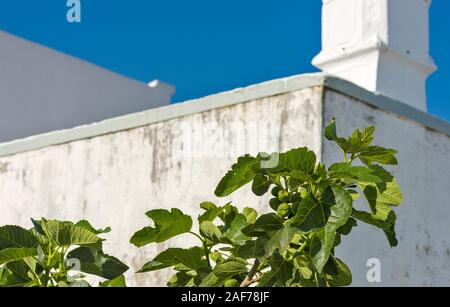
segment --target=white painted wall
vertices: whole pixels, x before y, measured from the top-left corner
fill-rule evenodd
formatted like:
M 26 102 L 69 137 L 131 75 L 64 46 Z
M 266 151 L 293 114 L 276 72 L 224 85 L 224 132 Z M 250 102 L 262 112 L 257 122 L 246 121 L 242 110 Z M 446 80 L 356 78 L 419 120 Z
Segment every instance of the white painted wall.
M 399 245 L 395 248 L 390 248 L 383 232 L 361 223 L 352 233 L 338 250 L 338 254 L 349 263 L 354 275 L 354 284 L 362 286 L 450 286 L 450 238 L 449 234 L 450 214 L 450 173 L 450 136 L 429 129 L 418 123 L 370 106 L 333 91 L 327 91 L 324 108 L 324 124 L 334 117 L 338 118 L 338 132 L 342 135 L 348 135 L 356 128 L 376 125 L 377 129 L 374 143 L 399 150 L 399 166 L 390 168 L 398 179 L 404 196 L 404 204 L 396 210 L 398 217 L 396 228 Z M 366 279 L 367 268 L 366 263 L 369 258 L 378 258 L 381 262 L 382 284 L 369 284 Z M 342 155 L 336 145 L 323 140 L 323 160 L 328 165 L 338 161 Z M 361 201 L 359 207 L 367 210 L 366 204 Z
M 375 124 L 378 129 L 375 143 L 399 149 L 400 166 L 393 171 L 399 179 L 405 198 L 404 204 L 398 211 L 398 231 L 399 246 L 393 249 L 389 248 L 383 233 L 361 224 L 337 251 L 354 271 L 354 286 L 372 286 L 366 282 L 366 261 L 370 258 L 380 258 L 382 266 L 382 286 L 450 285 L 450 242 L 448 236 L 448 226 L 450 222 L 450 159 L 450 125 L 388 99 L 378 102 L 378 109 L 372 106 L 382 98 L 333 79 L 325 79 L 326 89 L 323 97 L 323 87 L 310 80 L 320 77 L 298 76 L 193 101 L 153 110 L 129 118 L 134 120 L 144 117 L 161 119 L 140 127 L 129 128 L 103 135 L 104 130 L 93 124 L 92 129 L 99 129 L 99 136 L 88 135 L 66 143 L 59 132 L 55 132 L 55 142 L 62 139 L 61 144 L 14 154 L 4 148 L 12 145 L 0 145 L 0 152 L 10 153 L 0 158 L 0 224 L 17 224 L 30 227 L 29 217 L 44 217 L 75 220 L 86 217 L 99 227 L 112 226 L 113 232 L 108 235 L 107 250 L 130 264 L 132 269 L 127 275 L 131 285 L 164 285 L 170 272 L 152 273 L 136 276 L 131 273 L 167 246 L 150 246 L 139 250 L 127 242 L 134 232 L 150 222 L 144 215 L 148 209 L 177 207 L 190 214 L 199 214 L 198 203 L 207 200 L 218 201 L 212 194 L 218 181 L 239 155 L 261 151 L 284 150 L 300 146 L 310 146 L 328 165 L 342 158 L 336 145 L 323 140 L 321 131 L 331 117 L 337 116 L 340 134 L 349 134 L 353 129 Z M 218 202 L 222 204 L 231 199 L 241 206 L 253 206 L 260 210 L 267 208 L 268 196 L 262 199 L 255 197 L 248 188 Z M 188 236 L 182 236 L 169 244 L 182 247 L 197 242 Z M 171 119 L 158 117 L 166 111 L 177 115 Z M 379 109 L 383 104 L 393 108 L 397 114 Z M 186 116 L 176 111 L 182 109 Z M 111 121 L 110 125 L 121 121 Z
M 216 200 L 213 193 L 218 182 L 238 157 L 248 152 L 255 153 L 262 151 L 287 150 L 293 147 L 308 146 L 320 156 L 321 151 L 322 87 L 314 87 L 275 96 L 261 98 L 227 107 L 220 108 L 142 127 L 0 158 L 0 207 L 3 212 L 0 216 L 0 225 L 15 224 L 30 227 L 30 217 L 43 217 L 74 220 L 86 218 L 92 221 L 96 227 L 112 226 L 113 232 L 107 236 L 106 251 L 127 262 L 132 268 L 127 275 L 130 285 L 166 285 L 170 272 L 153 273 L 136 276 L 132 273 L 168 246 L 162 245 L 138 249 L 128 243 L 134 232 L 151 223 L 144 213 L 153 208 L 168 208 L 177 207 L 196 217 L 200 212 L 199 203 L 209 200 L 224 204 L 230 200 L 236 201 L 236 205 L 256 207 L 260 210 L 267 209 L 268 198 L 260 199 L 252 194 L 249 187 L 226 199 Z M 197 244 L 196 238 L 186 235 L 169 242 L 173 246 L 183 247 L 190 244 Z M 280 87 L 281 82 L 273 82 L 259 88 L 261 92 Z M 188 104 L 192 109 L 204 105 L 205 101 L 199 100 Z M 180 103 L 169 108 L 184 108 Z M 255 89 L 246 89 L 239 92 L 249 93 Z M 228 95 L 229 99 L 233 96 L 233 92 Z
M 145 110 L 150 108 L 169 104 L 174 91 L 172 86 L 162 83 L 152 83 L 150 87 L 143 83 L 133 80 L 80 60 L 39 45 L 0 31 L 0 142 L 7 141 L 49 131 L 69 128 L 98 121 L 112 117 Z

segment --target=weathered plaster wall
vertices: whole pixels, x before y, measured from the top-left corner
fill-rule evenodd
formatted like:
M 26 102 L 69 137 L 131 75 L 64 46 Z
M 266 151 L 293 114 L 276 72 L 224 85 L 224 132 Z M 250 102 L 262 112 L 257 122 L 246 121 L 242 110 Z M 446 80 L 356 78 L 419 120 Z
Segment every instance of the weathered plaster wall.
M 193 101 L 152 110 L 66 131 L 61 131 L 0 145 L 0 224 L 19 224 L 25 227 L 30 227 L 29 217 L 43 217 L 74 220 L 85 218 L 91 220 L 97 227 L 112 226 L 113 232 L 107 236 L 106 249 L 132 266 L 127 276 L 131 285 L 164 285 L 170 272 L 152 273 L 137 276 L 132 273 L 166 246 L 138 249 L 128 243 L 130 237 L 137 230 L 151 222 L 143 215 L 148 209 L 178 207 L 191 214 L 199 214 L 198 205 L 201 201 L 209 200 L 222 203 L 235 199 L 240 206 L 254 206 L 263 211 L 268 199 L 258 199 L 246 188 L 229 198 L 218 201 L 212 194 L 218 181 L 239 155 L 261 151 L 284 150 L 300 146 L 310 146 L 328 165 L 342 158 L 339 149 L 322 138 L 323 126 L 334 116 L 338 118 L 339 132 L 343 135 L 351 133 L 353 129 L 375 124 L 378 128 L 376 143 L 399 149 L 400 166 L 393 171 L 399 179 L 405 198 L 404 205 L 397 210 L 399 218 L 397 227 L 399 247 L 390 249 L 382 232 L 360 224 L 348 240 L 338 250 L 338 254 L 349 263 L 354 275 L 354 285 L 361 286 L 369 285 L 366 279 L 368 258 L 381 259 L 382 286 L 450 285 L 450 240 L 449 236 L 450 210 L 450 161 L 450 125 L 401 103 L 366 91 L 342 80 L 320 74 L 290 77 Z M 196 241 L 187 235 L 169 242 L 173 246 L 185 246 Z
M 221 108 L 128 130 L 8 156 L 0 158 L 0 225 L 17 224 L 30 227 L 29 217 L 42 217 L 75 220 L 85 218 L 90 220 L 98 227 L 110 225 L 114 229 L 107 237 L 106 250 L 123 260 L 131 266 L 128 276 L 131 285 L 164 285 L 169 273 L 151 273 L 137 276 L 132 273 L 166 247 L 150 246 L 139 250 L 127 242 L 134 232 L 151 222 L 143 215 L 148 209 L 177 207 L 191 214 L 199 214 L 198 203 L 207 200 L 217 201 L 212 195 L 216 185 L 238 156 L 250 152 L 283 150 L 299 146 L 307 146 L 321 154 L 322 105 L 322 87 L 313 87 Z M 220 202 L 239 199 L 239 205 L 261 207 L 262 202 L 246 190 Z M 187 235 L 169 242 L 174 246 L 183 246 L 196 241 Z
M 399 241 L 399 246 L 393 249 L 389 247 L 382 231 L 376 231 L 361 223 L 350 236 L 351 243 L 344 243 L 337 251 L 350 265 L 354 275 L 354 285 L 377 285 L 369 284 L 366 279 L 367 268 L 366 263 L 369 258 L 378 258 L 381 262 L 382 286 L 418 286 L 422 285 L 433 286 L 450 286 L 450 180 L 450 136 L 434 131 L 418 123 L 385 111 L 374 108 L 342 94 L 332 91 L 326 91 L 324 109 L 324 125 L 333 117 L 338 118 L 338 132 L 342 135 L 349 135 L 354 129 L 376 124 L 377 130 L 375 143 L 399 150 L 399 166 L 392 168 L 400 183 L 404 197 L 404 203 L 398 210 L 397 234 Z M 323 160 L 328 164 L 336 162 L 342 155 L 336 145 L 324 140 L 323 147 Z M 361 208 L 367 208 L 364 203 L 360 203 Z

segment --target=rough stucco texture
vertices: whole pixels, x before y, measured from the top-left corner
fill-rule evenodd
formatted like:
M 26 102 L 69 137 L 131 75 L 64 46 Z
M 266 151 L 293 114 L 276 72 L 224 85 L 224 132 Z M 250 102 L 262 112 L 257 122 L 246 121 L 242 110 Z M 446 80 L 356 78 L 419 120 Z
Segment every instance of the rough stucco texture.
M 321 151 L 322 110 L 322 87 L 317 87 L 227 107 L 130 130 L 0 158 L 0 225 L 13 224 L 30 227 L 30 217 L 42 217 L 72 220 L 88 219 L 97 227 L 112 226 L 113 232 L 107 235 L 106 250 L 130 265 L 131 269 L 127 274 L 130 285 L 152 286 L 165 285 L 171 272 L 151 273 L 136 276 L 133 272 L 167 246 L 149 246 L 139 250 L 128 243 L 133 233 L 143 227 L 151 224 L 144 214 L 149 209 L 178 207 L 187 213 L 196 215 L 200 213 L 198 206 L 201 201 L 212 200 L 222 204 L 230 200 L 239 200 L 238 205 L 262 207 L 263 201 L 252 195 L 247 188 L 230 198 L 218 200 L 213 197 L 214 187 L 239 155 L 261 151 L 286 150 L 293 147 L 308 146 L 320 155 Z M 197 241 L 187 235 L 170 241 L 169 245 L 183 247 Z
M 348 135 L 356 128 L 376 125 L 377 129 L 375 144 L 398 149 L 399 166 L 392 169 L 399 180 L 404 196 L 404 204 L 397 210 L 397 236 L 399 240 L 399 247 L 390 249 L 383 233 L 360 223 L 347 240 L 345 240 L 338 250 L 338 254 L 349 263 L 354 275 L 354 285 L 365 286 L 373 285 L 392 286 L 450 286 L 450 238 L 449 234 L 450 214 L 450 162 L 449 158 L 450 148 L 450 140 L 449 136 L 428 129 L 416 123 L 386 112 L 372 108 L 367 105 L 332 91 L 327 91 L 325 96 L 324 115 L 324 125 L 333 117 L 338 118 L 338 134 Z M 368 270 L 367 259 L 379 258 L 381 266 L 381 284 L 368 284 L 366 276 Z M 342 156 L 340 150 L 332 143 L 324 141 L 323 148 L 323 159 L 326 164 L 337 162 Z M 357 207 L 367 209 L 366 205 L 361 202 Z

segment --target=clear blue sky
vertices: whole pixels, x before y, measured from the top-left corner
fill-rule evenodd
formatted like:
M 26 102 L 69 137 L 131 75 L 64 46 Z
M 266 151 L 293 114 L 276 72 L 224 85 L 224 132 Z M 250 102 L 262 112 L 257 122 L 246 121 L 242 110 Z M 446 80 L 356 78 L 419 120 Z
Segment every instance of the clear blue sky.
M 316 70 L 311 66 L 310 61 L 320 49 L 320 0 L 157 0 L 82 0 L 82 24 L 69 24 L 66 20 L 66 0 L 2 0 L 0 4 L 0 29 L 4 30 L 73 55 L 120 73 L 146 82 L 156 78 L 172 83 L 177 87 L 176 102 L 272 79 Z M 450 0 L 435 0 L 432 5 L 431 20 L 431 52 L 440 70 L 428 80 L 429 112 L 450 121 Z

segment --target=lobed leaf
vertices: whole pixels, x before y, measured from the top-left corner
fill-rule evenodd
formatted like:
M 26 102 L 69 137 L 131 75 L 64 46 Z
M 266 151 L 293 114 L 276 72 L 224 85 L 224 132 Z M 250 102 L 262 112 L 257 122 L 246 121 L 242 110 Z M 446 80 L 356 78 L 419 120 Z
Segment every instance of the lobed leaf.
M 296 214 L 292 220 L 291 225 L 306 233 L 312 231 L 318 230 L 326 225 L 330 214 L 330 209 L 328 206 L 324 206 L 322 203 L 310 196 L 306 196 L 301 202 Z
M 256 174 L 253 180 L 252 186 L 252 190 L 255 195 L 260 196 L 264 195 L 269 189 L 271 184 L 270 180 L 267 176 L 260 173 L 259 173 L 257 174 Z
M 270 263 L 271 270 L 268 272 L 263 274 L 259 283 L 257 287 L 284 287 L 289 279 L 291 279 L 293 274 L 293 270 L 294 266 L 291 262 L 287 261 L 278 253 L 274 253 L 270 259 L 269 263 Z
M 200 206 L 201 208 L 205 210 L 205 212 L 201 215 L 198 218 L 199 223 L 201 223 L 205 221 L 209 221 L 212 222 L 217 218 L 218 218 L 223 211 L 224 211 L 224 207 L 218 207 L 214 204 L 210 202 L 203 202 Z
M 36 248 L 7 248 L 0 251 L 0 265 L 11 262 L 24 259 L 25 258 L 32 257 L 37 255 L 37 251 Z
M 242 233 L 250 237 L 257 237 L 262 236 L 266 234 L 270 231 L 275 231 L 281 229 L 283 226 L 283 220 L 277 215 L 273 213 L 269 213 L 271 214 L 266 214 L 261 216 L 256 220 L 254 224 L 248 226 L 242 229 Z
M 238 244 L 249 239 L 249 237 L 244 234 L 243 234 L 242 230 L 249 225 L 247 218 L 242 214 L 237 214 L 232 222 L 227 225 L 225 225 L 224 230 L 223 237 L 227 238 L 229 240 L 233 243 Z
M 92 226 L 87 220 L 79 220 L 75 225 L 75 226 L 83 228 L 87 230 L 96 235 L 108 233 L 112 232 L 111 231 L 111 227 L 107 227 L 103 229 L 97 229 Z
M 136 246 L 141 247 L 153 242 L 159 243 L 163 242 L 178 235 L 191 231 L 192 225 L 192 218 L 189 216 L 182 213 L 179 209 L 174 208 L 170 211 L 162 209 L 157 209 L 149 211 L 146 214 L 149 218 L 153 220 L 155 227 L 146 227 L 135 233 L 131 239 L 130 242 Z
M 0 229 L 0 250 L 8 248 L 33 248 L 37 247 L 38 243 L 37 239 L 33 235 L 30 231 L 18 226 L 2 226 Z
M 222 238 L 222 233 L 216 225 L 209 221 L 205 221 L 200 224 L 200 232 L 202 236 L 209 239 L 213 242 L 219 242 Z
M 391 247 L 394 247 L 398 245 L 398 241 L 396 237 L 395 228 L 396 216 L 394 212 L 390 211 L 386 219 L 382 220 L 377 216 L 373 214 L 366 212 L 360 211 L 353 209 L 352 216 L 356 219 L 360 221 L 376 227 L 383 230 L 386 236 Z
M 221 179 L 215 191 L 215 195 L 219 197 L 224 197 L 229 195 L 238 189 L 250 182 L 255 178 L 255 173 L 253 169 L 256 166 L 258 166 L 260 159 L 248 155 L 241 157 L 239 157 L 237 162 L 233 165 L 231 170 Z
M 364 164 L 369 165 L 373 163 L 385 164 L 390 165 L 397 165 L 398 163 L 397 158 L 396 160 L 395 154 L 397 154 L 397 151 L 393 149 L 389 149 L 378 146 L 370 146 L 361 151 L 358 157 Z
M 67 258 L 70 264 L 73 264 L 75 259 L 79 261 L 80 265 L 80 271 L 85 273 L 90 274 L 104 278 L 110 280 L 112 280 L 120 276 L 124 273 L 130 268 L 126 265 L 116 258 L 112 256 L 106 254 L 102 251 L 97 248 L 93 247 L 87 247 L 83 246 L 78 248 L 77 248 L 68 253 Z
M 342 287 L 351 285 L 352 281 L 352 275 L 351 271 L 347 265 L 341 260 L 337 258 L 333 257 L 333 261 L 336 267 L 336 271 L 335 274 L 331 275 L 332 274 L 326 274 L 326 278 L 329 285 L 329 286 L 334 287 Z
M 90 245 L 99 243 L 103 240 L 90 231 L 84 228 L 85 227 L 76 226 L 71 222 L 64 221 L 48 220 L 49 221 L 42 219 L 42 226 L 52 242 L 57 245 L 62 247 L 63 246 L 65 247 L 73 245 Z
M 316 166 L 316 156 L 314 152 L 305 147 L 293 149 L 279 155 L 279 162 L 277 166 L 273 168 L 267 170 L 270 174 L 297 171 L 303 172 L 305 175 L 313 174 Z
M 164 251 L 159 254 L 151 261 L 145 264 L 137 273 L 140 273 L 158 270 L 168 268 L 176 265 L 181 264 L 191 269 L 195 270 L 206 266 L 206 260 L 203 259 L 204 255 L 203 249 L 199 247 L 193 247 L 189 249 L 174 248 L 170 248 Z
M 329 189 L 327 189 L 323 197 L 323 202 L 332 209 L 326 225 L 323 229 L 315 233 L 311 243 L 310 252 L 315 267 L 318 272 L 321 273 L 331 254 L 333 248 L 337 230 L 342 226 L 346 224 L 352 213 L 352 207 L 353 201 L 349 193 L 341 187 L 336 185 L 331 185 Z

